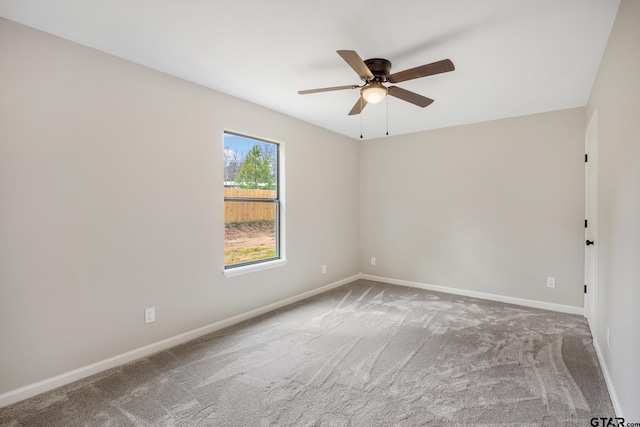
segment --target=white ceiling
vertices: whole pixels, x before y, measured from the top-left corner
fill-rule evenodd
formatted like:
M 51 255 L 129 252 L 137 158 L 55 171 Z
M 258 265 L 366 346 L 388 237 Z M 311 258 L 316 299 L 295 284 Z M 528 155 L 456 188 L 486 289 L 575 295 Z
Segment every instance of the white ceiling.
M 392 2 L 377 0 L 224 0 L 0 0 L 1 16 L 99 50 L 229 94 L 354 138 L 360 137 L 361 117 L 346 115 L 359 97 L 357 90 L 298 95 L 297 90 L 362 83 L 354 71 L 335 53 L 337 49 L 356 50 L 363 59 L 380 56 L 393 62 L 392 73 L 449 57 L 455 63 L 456 71 L 397 84 L 436 100 L 424 109 L 391 97 L 388 103 L 389 133 L 393 135 L 586 105 L 620 0 L 399 0 Z M 367 106 L 362 117 L 364 139 L 385 136 L 386 102 Z

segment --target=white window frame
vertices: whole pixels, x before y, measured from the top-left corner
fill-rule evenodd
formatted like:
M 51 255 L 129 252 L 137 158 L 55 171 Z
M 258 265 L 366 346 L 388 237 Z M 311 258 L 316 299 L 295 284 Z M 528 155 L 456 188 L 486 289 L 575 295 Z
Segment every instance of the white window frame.
M 234 135 L 276 145 L 277 147 L 277 162 L 276 185 L 277 194 L 276 199 L 276 233 L 277 257 L 243 264 L 231 265 L 225 265 L 223 259 L 223 273 L 225 277 L 232 277 L 275 268 L 282 267 L 287 263 L 286 255 L 285 222 L 285 206 L 284 151 L 284 144 L 279 142 L 238 132 L 225 130 L 224 134 Z M 223 198 L 223 236 L 224 234 L 224 210 L 226 201 L 245 201 L 241 198 L 233 199 Z M 224 138 L 223 140 L 223 150 L 224 148 Z M 224 172 L 223 174 L 223 183 L 224 181 Z

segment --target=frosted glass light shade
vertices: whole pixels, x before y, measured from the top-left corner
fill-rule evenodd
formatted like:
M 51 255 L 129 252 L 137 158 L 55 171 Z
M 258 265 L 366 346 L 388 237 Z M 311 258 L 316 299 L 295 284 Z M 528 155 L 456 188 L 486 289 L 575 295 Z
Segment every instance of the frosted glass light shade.
M 379 103 L 384 99 L 387 94 L 387 88 L 382 85 L 381 83 L 377 82 L 373 82 L 368 86 L 362 89 L 361 90 L 361 94 L 365 100 L 369 103 Z

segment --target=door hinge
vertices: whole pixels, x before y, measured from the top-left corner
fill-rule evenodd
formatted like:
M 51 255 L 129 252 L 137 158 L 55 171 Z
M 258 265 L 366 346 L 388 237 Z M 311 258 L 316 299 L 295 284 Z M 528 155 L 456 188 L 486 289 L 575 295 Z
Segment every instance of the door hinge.
M 588 154 L 585 154 L 585 162 L 588 162 Z
M 586 295 L 587 291 L 587 286 L 585 283 L 584 288 L 584 292 Z
M 584 224 L 585 228 L 588 228 L 588 221 L 589 220 L 585 219 Z

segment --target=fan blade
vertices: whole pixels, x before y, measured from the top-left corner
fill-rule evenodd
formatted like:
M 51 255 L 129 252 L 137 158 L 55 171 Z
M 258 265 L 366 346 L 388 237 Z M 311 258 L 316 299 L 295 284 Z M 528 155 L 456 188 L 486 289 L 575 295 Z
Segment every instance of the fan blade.
M 450 59 L 443 60 L 428 64 L 391 74 L 388 78 L 388 81 L 392 83 L 399 83 L 405 81 L 419 78 L 455 70 L 455 66 Z
M 348 85 L 346 86 L 329 87 L 307 90 L 298 91 L 298 93 L 302 95 L 322 92 L 333 91 L 349 89 L 354 89 L 360 87 L 357 85 Z
M 360 57 L 355 51 L 347 50 L 338 50 L 337 52 L 354 71 L 359 75 L 361 79 L 366 80 L 370 80 L 374 78 L 372 73 L 364 62 Z
M 434 102 L 434 100 L 396 86 L 390 86 L 388 89 L 388 95 L 398 98 L 423 108 L 429 105 Z
M 348 114 L 349 115 L 356 115 L 361 113 L 364 108 L 367 104 L 367 102 L 361 95 L 358 100 L 351 110 Z

